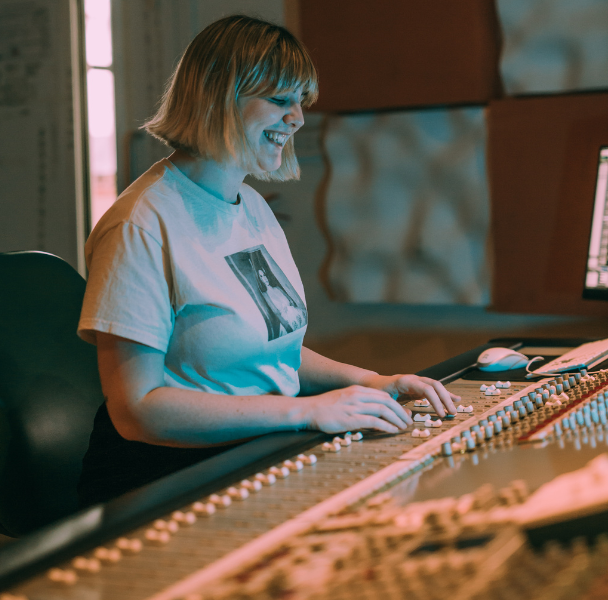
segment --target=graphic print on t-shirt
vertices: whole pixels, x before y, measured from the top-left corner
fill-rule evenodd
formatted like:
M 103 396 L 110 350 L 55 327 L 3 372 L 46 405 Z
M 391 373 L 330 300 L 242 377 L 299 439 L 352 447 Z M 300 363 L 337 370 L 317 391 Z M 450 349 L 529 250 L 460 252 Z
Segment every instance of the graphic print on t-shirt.
M 268 331 L 268 341 L 271 341 L 307 325 L 307 310 L 302 300 L 283 272 L 270 255 L 264 245 L 261 244 L 225 257 L 227 263 L 255 302 L 266 323 Z

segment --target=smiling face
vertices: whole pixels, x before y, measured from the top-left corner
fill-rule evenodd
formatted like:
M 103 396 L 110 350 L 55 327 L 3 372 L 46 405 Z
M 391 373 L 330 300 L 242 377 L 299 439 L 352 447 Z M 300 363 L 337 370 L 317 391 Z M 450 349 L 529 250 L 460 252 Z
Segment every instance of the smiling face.
M 297 89 L 268 97 L 243 96 L 238 98 L 237 103 L 241 116 L 246 136 L 253 153 L 255 168 L 263 172 L 271 172 L 277 170 L 281 165 L 283 148 L 289 139 L 304 123 L 301 105 L 301 90 Z

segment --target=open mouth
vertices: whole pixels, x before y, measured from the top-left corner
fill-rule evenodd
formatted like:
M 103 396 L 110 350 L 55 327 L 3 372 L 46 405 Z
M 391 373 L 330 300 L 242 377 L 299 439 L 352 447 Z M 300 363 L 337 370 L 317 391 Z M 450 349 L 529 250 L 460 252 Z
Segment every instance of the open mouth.
M 279 132 L 264 131 L 264 136 L 270 141 L 276 145 L 282 148 L 285 144 L 289 136 L 287 134 L 277 133 Z

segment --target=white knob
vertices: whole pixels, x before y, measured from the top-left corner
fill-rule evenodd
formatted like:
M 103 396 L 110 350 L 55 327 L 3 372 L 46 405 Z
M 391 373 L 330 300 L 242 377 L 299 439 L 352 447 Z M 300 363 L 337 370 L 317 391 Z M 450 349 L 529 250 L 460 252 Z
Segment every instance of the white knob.
M 228 495 L 232 498 L 236 500 L 244 500 L 249 497 L 249 493 L 247 489 L 243 487 L 235 488 L 237 487 L 229 487 L 227 490 Z
M 255 479 L 259 481 L 264 485 L 268 485 L 266 486 L 273 485 L 276 481 L 276 476 L 271 473 L 267 474 L 259 473 L 255 475 Z
M 174 511 L 172 514 L 172 520 L 182 525 L 188 526 L 193 525 L 196 521 L 196 516 L 193 512 L 189 511 L 184 513 L 183 511 Z
M 141 540 L 136 538 L 130 539 L 125 537 L 121 537 L 116 541 L 116 545 L 123 553 L 128 554 L 136 554 L 141 551 L 143 546 Z
M 165 545 L 170 541 L 171 537 L 170 533 L 165 530 L 161 531 L 151 528 L 146 530 L 144 537 L 147 542 L 154 545 Z
M 241 487 L 245 488 L 246 489 L 250 492 L 259 492 L 262 488 L 262 484 L 260 480 L 254 479 L 253 481 L 247 480 L 245 480 L 241 481 Z
M 192 506 L 192 510 L 196 513 L 205 516 L 210 516 L 216 512 L 216 507 L 213 503 L 209 502 L 195 502 Z
M 283 479 L 287 478 L 289 476 L 290 472 L 289 468 L 282 466 L 280 467 L 274 466 L 269 469 L 269 473 L 275 475 L 275 477 Z

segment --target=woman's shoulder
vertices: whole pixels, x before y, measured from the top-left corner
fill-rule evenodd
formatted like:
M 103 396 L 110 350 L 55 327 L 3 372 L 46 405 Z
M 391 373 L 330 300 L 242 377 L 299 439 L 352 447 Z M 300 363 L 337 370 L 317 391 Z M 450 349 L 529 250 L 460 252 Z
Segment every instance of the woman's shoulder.
M 148 214 L 161 212 L 167 202 L 179 195 L 172 173 L 167 160 L 164 159 L 156 163 L 129 185 L 119 196 L 111 208 L 119 214 L 131 220 L 140 220 Z
M 268 225 L 278 225 L 276 218 L 267 201 L 262 195 L 253 188 L 244 182 L 240 187 L 239 192 L 244 202 L 247 211 L 255 215 L 256 219 L 262 219 Z
M 91 235 L 95 234 L 100 235 L 121 224 L 128 224 L 146 231 L 154 236 L 160 233 L 161 224 L 172 211 L 167 206 L 177 194 L 170 170 L 166 164 L 166 158 L 155 164 L 127 187 L 100 219 Z
M 246 183 L 243 182 L 239 190 L 239 194 L 243 197 L 246 202 L 255 203 L 266 203 L 262 195 L 257 192 L 256 190 Z

